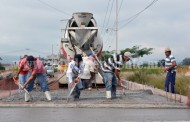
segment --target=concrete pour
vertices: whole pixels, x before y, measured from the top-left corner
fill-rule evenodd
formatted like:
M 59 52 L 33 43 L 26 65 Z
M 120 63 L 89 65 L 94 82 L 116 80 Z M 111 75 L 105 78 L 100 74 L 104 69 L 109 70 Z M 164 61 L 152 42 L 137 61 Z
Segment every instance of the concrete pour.
M 118 90 L 117 93 L 117 98 L 112 100 L 107 100 L 105 97 L 105 90 L 103 89 L 97 90 L 93 89 L 92 91 L 84 90 L 81 92 L 81 96 L 79 100 L 78 101 L 74 101 L 70 99 L 68 103 L 66 103 L 66 101 L 68 93 L 67 89 L 63 90 L 62 89 L 58 90 L 52 90 L 51 93 L 52 97 L 52 101 L 48 102 L 45 97 L 44 93 L 39 91 L 39 89 L 35 89 L 37 90 L 33 90 L 30 94 L 31 94 L 33 98 L 33 102 L 24 102 L 24 92 L 22 93 L 18 93 L 8 97 L 0 99 L 0 106 L 3 107 L 83 107 L 98 108 L 103 107 L 108 108 L 188 108 L 185 105 L 180 103 L 173 100 L 169 100 L 166 98 L 162 96 L 151 94 L 153 93 L 149 90 L 126 90 L 124 96 L 122 90 Z

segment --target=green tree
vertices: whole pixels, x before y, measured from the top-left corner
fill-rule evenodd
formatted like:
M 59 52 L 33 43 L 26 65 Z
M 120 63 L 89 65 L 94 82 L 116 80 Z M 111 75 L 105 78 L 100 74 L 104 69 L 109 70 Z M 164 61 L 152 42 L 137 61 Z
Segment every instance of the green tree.
M 185 66 L 190 65 L 190 58 L 185 58 L 184 60 L 183 58 L 182 65 L 187 65 Z
M 159 59 L 157 66 L 160 67 L 165 67 L 165 59 L 161 59 L 160 61 Z
M 5 66 L 4 68 L 0 62 L 0 70 L 5 70 Z
M 102 51 L 101 60 L 105 61 L 106 60 L 113 54 L 114 54 L 114 51 Z
M 0 63 L 0 70 L 4 70 L 6 69 L 2 66 L 1 61 Z M 1 56 L 0 58 L 0 61 L 2 60 Z
M 142 57 L 145 55 L 149 55 L 152 54 L 153 48 L 141 48 L 141 46 L 134 46 L 131 48 L 127 48 L 123 50 L 121 50 L 121 54 L 123 54 L 127 51 L 132 53 L 133 54 L 133 58 L 137 58 Z

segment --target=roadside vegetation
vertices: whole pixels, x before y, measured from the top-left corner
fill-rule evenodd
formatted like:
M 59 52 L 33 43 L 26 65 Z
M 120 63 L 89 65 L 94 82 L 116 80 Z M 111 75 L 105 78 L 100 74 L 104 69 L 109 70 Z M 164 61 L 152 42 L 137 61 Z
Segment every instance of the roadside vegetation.
M 167 74 L 163 72 L 161 68 L 157 67 L 158 68 L 143 68 L 127 69 L 123 69 L 121 75 L 124 79 L 134 82 L 151 86 L 155 86 L 153 87 L 158 88 L 164 90 L 164 84 L 166 75 Z M 188 72 L 188 67 L 186 66 L 178 66 L 177 70 L 176 81 L 176 93 L 184 95 L 187 95 L 188 87 L 190 84 L 190 77 L 185 77 L 185 73 Z

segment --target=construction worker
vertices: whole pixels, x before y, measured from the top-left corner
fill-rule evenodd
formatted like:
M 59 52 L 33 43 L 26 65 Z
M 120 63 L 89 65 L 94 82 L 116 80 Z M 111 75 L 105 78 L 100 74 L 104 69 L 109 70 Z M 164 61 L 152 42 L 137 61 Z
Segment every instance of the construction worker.
M 23 88 L 24 90 L 25 86 L 30 93 L 33 89 L 35 79 L 38 78 L 38 80 L 40 84 L 42 90 L 45 94 L 46 97 L 48 101 L 51 101 L 51 96 L 49 92 L 49 88 L 47 83 L 48 83 L 46 79 L 46 73 L 45 68 L 43 64 L 39 59 L 35 58 L 32 56 L 28 56 L 27 59 L 26 63 L 29 69 L 29 77 L 24 85 L 23 84 Z M 25 94 L 25 101 L 27 102 L 31 100 L 31 96 L 26 93 Z
M 121 87 L 122 83 L 120 76 L 119 77 L 120 71 L 121 69 L 124 63 L 124 62 L 129 61 L 132 57 L 131 53 L 129 52 L 125 52 L 124 55 L 117 55 L 115 54 L 108 58 L 108 60 L 104 62 L 102 67 L 104 79 L 104 81 L 106 88 L 106 98 L 109 99 L 116 98 L 116 89 L 118 84 L 118 82 Z
M 166 48 L 165 51 L 166 58 L 165 59 L 165 65 L 164 72 L 168 72 L 167 73 L 165 81 L 165 91 L 169 92 L 170 91 L 171 93 L 175 93 L 175 86 L 176 70 L 177 65 L 176 62 L 175 58 L 172 54 L 171 56 L 171 50 L 170 48 Z
M 92 80 L 94 80 L 95 76 L 95 70 L 94 72 L 95 66 L 93 55 L 90 51 L 85 58 L 84 56 L 83 59 L 83 61 L 85 65 L 83 73 L 81 75 L 81 81 L 82 79 L 83 86 L 86 90 L 87 87 L 89 91 L 90 90 L 92 89 Z
M 80 90 L 84 89 L 83 88 L 82 83 L 80 77 L 81 73 L 83 72 L 84 66 L 83 60 L 81 55 L 79 54 L 78 54 L 74 56 L 74 60 L 73 60 L 69 63 L 68 68 L 66 73 L 66 77 L 68 82 L 68 90 L 70 94 L 70 91 L 74 86 L 76 82 L 77 84 L 74 89 L 74 90 L 71 95 L 73 99 L 74 100 L 78 100 L 80 96 Z
M 18 79 L 19 79 L 19 81 L 21 85 L 25 85 L 23 84 L 27 81 L 28 75 L 28 68 L 26 64 L 27 55 L 23 55 L 25 56 L 19 61 L 18 66 L 18 71 L 15 77 L 13 78 Z M 22 90 L 22 89 L 19 85 L 19 92 L 23 91 Z

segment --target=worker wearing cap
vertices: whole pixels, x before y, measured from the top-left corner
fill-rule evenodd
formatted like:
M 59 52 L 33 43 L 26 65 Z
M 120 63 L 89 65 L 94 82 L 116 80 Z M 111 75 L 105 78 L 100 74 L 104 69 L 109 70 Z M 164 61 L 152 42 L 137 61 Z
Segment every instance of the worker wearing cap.
M 176 70 L 176 65 L 177 67 L 176 61 L 173 55 L 171 55 L 171 50 L 170 48 L 166 48 L 165 51 L 166 58 L 165 59 L 165 67 L 164 72 L 168 72 L 167 73 L 165 81 L 165 89 L 167 92 L 171 91 L 169 92 L 175 93 L 175 86 Z
M 119 85 L 122 85 L 122 83 L 121 79 L 119 75 L 121 69 L 124 63 L 125 62 L 129 61 L 132 57 L 131 53 L 129 52 L 125 52 L 124 55 L 117 55 L 115 54 L 108 58 L 108 60 L 104 62 L 102 67 L 104 79 L 104 81 L 106 88 L 106 97 L 107 99 L 116 98 L 116 89 L 119 82 Z M 118 83 L 117 81 L 118 78 Z

